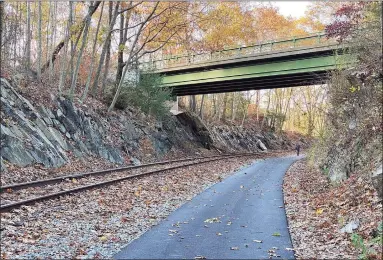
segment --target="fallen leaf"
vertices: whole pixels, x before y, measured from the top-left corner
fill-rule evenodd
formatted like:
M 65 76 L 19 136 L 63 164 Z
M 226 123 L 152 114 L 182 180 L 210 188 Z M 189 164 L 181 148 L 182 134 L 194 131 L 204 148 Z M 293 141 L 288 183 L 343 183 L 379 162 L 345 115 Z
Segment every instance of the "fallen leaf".
M 260 243 L 262 243 L 262 240 L 253 240 L 253 242 Z
M 217 231 L 216 235 L 221 236 L 222 236 L 222 234 L 218 232 Z
M 323 209 L 320 208 L 316 210 L 316 215 L 319 215 L 323 213 Z
M 98 239 L 102 242 L 104 242 L 108 240 L 109 239 L 105 236 L 102 236 Z
M 275 232 L 271 235 L 274 236 L 278 236 L 278 237 L 282 235 L 278 232 Z
M 206 257 L 204 256 L 197 256 L 193 258 L 197 260 L 203 259 L 206 259 Z
M 204 222 L 207 223 L 220 223 L 221 222 L 218 217 L 214 217 L 216 218 L 210 218 L 205 220 Z
M 230 250 L 239 250 L 239 247 L 231 247 Z

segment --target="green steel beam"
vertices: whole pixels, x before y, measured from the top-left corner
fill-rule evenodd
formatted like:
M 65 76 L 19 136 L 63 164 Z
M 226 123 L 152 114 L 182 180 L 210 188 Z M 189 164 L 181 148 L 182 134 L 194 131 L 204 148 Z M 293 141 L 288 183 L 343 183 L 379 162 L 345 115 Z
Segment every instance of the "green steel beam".
M 265 59 L 263 64 L 250 65 L 241 67 L 216 69 L 205 71 L 192 72 L 175 75 L 164 75 L 162 86 L 171 87 L 194 84 L 214 82 L 245 79 L 262 77 L 283 75 L 308 72 L 316 72 L 333 70 L 339 66 L 339 64 L 344 64 L 348 59 L 348 54 L 338 55 L 334 55 L 330 56 L 316 57 L 311 57 L 296 59 L 291 58 L 290 60 L 265 63 L 268 59 Z

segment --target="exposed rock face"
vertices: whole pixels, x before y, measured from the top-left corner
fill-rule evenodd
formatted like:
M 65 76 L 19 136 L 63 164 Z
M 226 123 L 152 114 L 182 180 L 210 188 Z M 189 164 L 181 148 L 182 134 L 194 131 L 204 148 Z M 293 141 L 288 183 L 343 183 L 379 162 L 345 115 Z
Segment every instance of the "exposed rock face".
M 75 108 L 72 103 L 62 97 L 57 100 L 57 109 L 53 111 L 46 107 L 42 106 L 37 109 L 27 100 L 17 93 L 7 80 L 1 78 L 1 111 L 3 119 L 1 125 L 1 157 L 11 163 L 21 166 L 25 166 L 37 163 L 44 165 L 46 167 L 58 167 L 68 162 L 68 152 L 72 152 L 78 156 L 93 154 L 98 155 L 112 162 L 120 164 L 124 162 L 120 151 L 108 144 L 104 139 L 105 131 L 102 124 L 90 116 L 86 116 L 82 111 Z
M 94 112 L 86 112 L 86 108 L 77 107 L 67 99 L 60 97 L 54 101 L 54 105 L 50 108 L 40 104 L 35 106 L 17 92 L 17 86 L 13 86 L 5 79 L 1 78 L 1 136 L 1 151 L 0 155 L 1 171 L 6 171 L 5 161 L 22 167 L 35 164 L 41 164 L 47 167 L 58 167 L 69 162 L 70 155 L 81 157 L 90 155 L 99 156 L 106 159 L 115 164 L 125 164 L 125 154 L 130 158 L 137 157 L 136 152 L 142 150 L 143 142 L 150 146 L 151 152 L 156 157 L 160 157 L 173 149 L 196 152 L 201 148 L 211 149 L 215 148 L 223 152 L 252 151 L 262 151 L 275 148 L 292 148 L 291 142 L 286 138 L 278 137 L 271 133 L 260 134 L 253 129 L 244 129 L 239 127 L 219 126 L 207 127 L 198 116 L 188 112 L 172 116 L 162 122 L 151 125 L 145 119 L 146 115 L 142 114 L 142 120 L 132 120 L 130 112 L 126 111 L 112 115 L 102 116 Z M 139 164 L 139 155 L 132 163 Z
M 261 140 L 258 140 L 257 143 L 256 143 L 259 148 L 263 151 L 267 150 L 266 146 L 263 144 Z
M 382 167 L 382 163 L 381 161 L 380 165 L 374 173 L 373 171 L 372 177 L 372 181 L 374 186 L 377 191 L 380 198 L 382 198 L 383 196 L 383 178 Z
M 7 169 L 3 161 L 2 157 L 0 157 L 0 172 L 6 172 L 7 170 Z
M 290 140 L 283 136 L 278 137 L 272 133 L 260 133 L 255 129 L 247 128 L 243 128 L 239 126 L 216 126 L 211 128 L 211 135 L 215 145 L 220 148 L 225 150 L 232 151 L 265 151 L 268 149 L 292 149 L 293 145 Z

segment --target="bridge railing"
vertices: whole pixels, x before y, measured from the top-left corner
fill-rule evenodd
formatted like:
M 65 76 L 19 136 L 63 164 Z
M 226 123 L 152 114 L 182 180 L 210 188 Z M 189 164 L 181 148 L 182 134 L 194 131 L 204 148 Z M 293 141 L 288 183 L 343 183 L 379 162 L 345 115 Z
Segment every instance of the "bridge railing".
M 280 40 L 263 42 L 258 44 L 221 50 L 217 51 L 186 55 L 180 55 L 164 57 L 162 59 L 140 62 L 139 67 L 142 69 L 161 69 L 196 64 L 206 62 L 224 60 L 230 58 L 235 58 L 248 56 L 271 52 L 278 52 L 307 47 L 324 46 L 334 42 L 333 40 L 329 41 L 324 33 L 317 33 L 301 37 L 296 37 Z

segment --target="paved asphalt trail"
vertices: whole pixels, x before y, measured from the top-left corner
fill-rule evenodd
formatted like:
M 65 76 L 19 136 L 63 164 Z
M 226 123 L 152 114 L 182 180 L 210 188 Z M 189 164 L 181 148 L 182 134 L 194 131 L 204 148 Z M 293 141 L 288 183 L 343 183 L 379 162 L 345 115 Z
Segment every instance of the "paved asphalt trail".
M 282 189 L 283 177 L 290 164 L 304 156 L 290 156 L 288 157 L 272 158 L 258 161 L 211 187 L 194 198 L 172 213 L 169 217 L 134 241 L 113 257 L 117 259 L 193 259 L 197 256 L 203 256 L 207 259 L 249 259 L 269 258 L 268 250 L 275 248 L 275 253 L 281 257 L 272 257 L 273 259 L 294 258 L 293 251 L 285 250 L 292 247 L 284 207 Z M 216 218 L 221 222 L 208 223 L 204 220 Z M 261 244 L 252 240 L 262 240 Z M 281 236 L 272 236 L 278 232 Z

